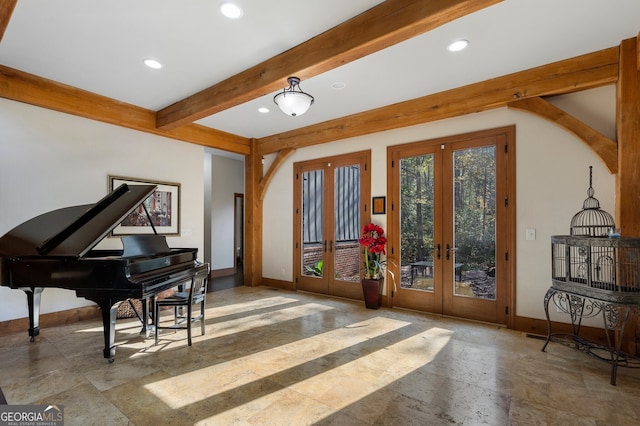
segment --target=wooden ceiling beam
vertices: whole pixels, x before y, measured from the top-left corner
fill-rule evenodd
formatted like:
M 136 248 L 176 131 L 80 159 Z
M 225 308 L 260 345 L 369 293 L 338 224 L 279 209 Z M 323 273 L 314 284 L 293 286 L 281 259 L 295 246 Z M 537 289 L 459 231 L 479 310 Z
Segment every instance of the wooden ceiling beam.
M 158 111 L 156 124 L 159 129 L 173 129 L 284 88 L 288 77 L 294 75 L 305 80 L 436 28 L 451 21 L 502 1 L 498 0 L 387 0 L 355 17 L 301 44 L 210 87 Z
M 283 148 L 299 148 L 430 122 L 505 106 L 514 100 L 573 92 L 616 83 L 618 76 L 619 47 L 615 46 L 607 49 L 477 83 L 407 101 L 336 119 L 294 130 L 258 139 L 257 144 L 260 155 L 276 152 Z
M 196 124 L 191 124 L 177 129 L 166 131 L 157 129 L 155 125 L 155 112 L 70 86 L 0 65 L 0 97 L 82 117 L 195 144 L 246 155 L 250 152 L 249 139 Z
M 0 2 L 0 41 L 1 41 L 7 28 L 11 18 L 13 12 L 17 3 L 17 0 L 4 0 Z

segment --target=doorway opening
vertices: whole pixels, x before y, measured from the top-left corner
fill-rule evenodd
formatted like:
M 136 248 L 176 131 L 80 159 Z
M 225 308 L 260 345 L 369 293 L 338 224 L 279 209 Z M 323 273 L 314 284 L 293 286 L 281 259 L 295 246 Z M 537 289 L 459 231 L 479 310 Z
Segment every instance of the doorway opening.
M 242 273 L 244 261 L 244 194 L 236 193 L 234 195 L 234 236 L 235 258 L 235 273 Z

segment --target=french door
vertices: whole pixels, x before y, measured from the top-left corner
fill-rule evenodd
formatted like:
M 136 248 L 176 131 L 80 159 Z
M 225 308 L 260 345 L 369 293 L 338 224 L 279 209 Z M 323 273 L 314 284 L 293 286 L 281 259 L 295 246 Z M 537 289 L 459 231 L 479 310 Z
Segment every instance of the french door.
M 392 257 L 396 280 L 391 302 L 395 306 L 501 324 L 511 324 L 509 307 L 513 294 L 514 239 L 513 172 L 514 128 L 509 127 L 441 139 L 391 147 L 388 151 L 391 162 L 389 192 L 394 203 L 389 222 L 393 228 Z
M 369 219 L 370 179 L 369 174 L 370 150 L 351 154 L 297 163 L 294 164 L 294 277 L 296 289 L 355 299 L 362 299 L 362 289 L 360 283 L 360 272 L 362 264 L 358 239 L 363 225 Z

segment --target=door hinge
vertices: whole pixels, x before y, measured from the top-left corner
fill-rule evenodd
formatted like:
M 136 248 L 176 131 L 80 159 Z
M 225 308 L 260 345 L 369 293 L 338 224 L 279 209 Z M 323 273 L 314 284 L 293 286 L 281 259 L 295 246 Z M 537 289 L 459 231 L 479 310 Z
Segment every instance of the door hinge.
M 506 143 L 504 146 L 504 152 L 507 153 L 508 153 L 508 146 Z
M 508 207 L 508 197 L 505 197 L 504 199 L 504 203 L 505 207 Z
M 394 168 L 395 166 L 395 160 L 392 160 L 391 163 L 391 167 Z
M 505 315 L 508 315 L 509 313 L 509 307 L 507 306 L 505 306 Z
M 391 254 L 394 254 L 394 247 L 391 247 Z
M 509 255 L 508 251 L 506 252 L 505 253 L 505 261 L 508 261 L 509 259 Z

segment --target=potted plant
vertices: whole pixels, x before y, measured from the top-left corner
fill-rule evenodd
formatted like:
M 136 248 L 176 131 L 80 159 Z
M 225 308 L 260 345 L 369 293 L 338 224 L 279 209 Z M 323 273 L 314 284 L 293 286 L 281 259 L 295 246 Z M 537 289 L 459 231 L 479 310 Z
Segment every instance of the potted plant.
M 364 247 L 364 262 L 363 277 L 361 281 L 366 308 L 371 309 L 378 309 L 381 304 L 381 299 L 385 265 L 384 261 L 381 260 L 381 256 L 386 254 L 385 248 L 387 240 L 384 234 L 383 228 L 375 224 L 371 223 L 364 226 L 362 235 L 359 241 L 360 245 Z

